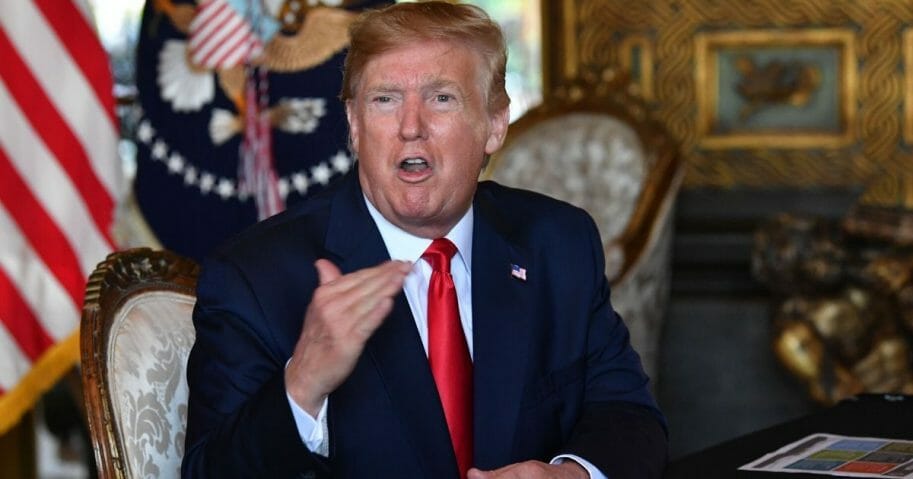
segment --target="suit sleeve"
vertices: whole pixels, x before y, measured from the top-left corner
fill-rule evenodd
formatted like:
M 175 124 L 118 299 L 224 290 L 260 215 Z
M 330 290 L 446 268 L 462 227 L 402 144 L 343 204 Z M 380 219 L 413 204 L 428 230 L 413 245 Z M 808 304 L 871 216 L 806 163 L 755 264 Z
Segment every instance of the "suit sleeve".
M 326 459 L 310 452 L 299 437 L 285 391 L 284 368 L 287 358 L 275 338 L 276 332 L 266 317 L 247 279 L 239 268 L 228 261 L 215 259 L 205 263 L 197 288 L 198 295 L 193 318 L 196 331 L 196 339 L 189 358 L 187 375 L 190 391 L 185 455 L 182 464 L 182 477 L 213 477 L 321 477 L 329 474 Z
M 623 321 L 610 304 L 608 282 L 604 273 L 604 255 L 597 228 L 589 216 L 584 214 L 587 234 L 593 269 L 589 272 L 593 287 L 587 336 L 586 387 L 582 412 L 563 451 L 585 458 L 611 479 L 641 478 L 661 478 L 667 460 L 668 448 L 665 420 L 649 390 L 647 377 L 642 368 L 639 356 L 631 347 L 629 333 Z

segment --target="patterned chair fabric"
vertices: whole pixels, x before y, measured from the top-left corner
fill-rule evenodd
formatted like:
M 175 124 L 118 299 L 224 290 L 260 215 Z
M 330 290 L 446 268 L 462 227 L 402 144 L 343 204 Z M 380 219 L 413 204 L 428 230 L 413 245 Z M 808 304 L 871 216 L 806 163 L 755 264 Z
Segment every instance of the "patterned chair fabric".
M 638 99 L 625 93 L 622 85 L 611 83 L 598 86 L 579 86 L 559 87 L 539 106 L 528 112 L 510 127 L 504 148 L 493 157 L 484 177 L 506 185 L 535 190 L 566 201 L 587 210 L 595 220 L 600 231 L 606 256 L 606 273 L 612 285 L 612 303 L 630 328 L 632 344 L 641 355 L 645 369 L 652 378 L 656 377 L 658 345 L 669 294 L 673 210 L 682 174 L 678 146 Z
M 185 373 L 187 357 L 194 340 L 194 331 L 191 318 L 195 299 L 195 285 L 198 268 L 194 262 L 170 253 L 142 248 L 113 253 L 96 268 L 89 280 L 81 325 L 82 375 L 91 436 L 100 478 L 137 478 L 179 477 L 186 423 L 188 390 Z

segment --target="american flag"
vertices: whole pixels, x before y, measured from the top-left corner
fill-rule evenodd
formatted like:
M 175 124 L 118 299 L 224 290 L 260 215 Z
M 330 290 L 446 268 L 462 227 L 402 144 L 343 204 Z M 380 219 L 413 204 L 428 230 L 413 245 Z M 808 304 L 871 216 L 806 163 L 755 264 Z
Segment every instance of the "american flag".
M 111 232 L 114 209 L 122 184 L 116 152 L 118 133 L 108 58 L 94 31 L 84 0 L 0 0 L 0 433 L 13 426 L 39 395 L 75 364 L 78 357 L 78 326 L 86 277 L 115 245 Z
M 511 276 L 526 282 L 527 276 L 527 269 L 523 268 L 516 264 L 511 264 Z
M 202 0 L 197 8 L 197 14 L 190 24 L 190 57 L 194 64 L 209 69 L 232 67 L 251 57 L 258 56 L 264 45 L 251 28 L 251 24 L 244 18 L 244 12 L 237 7 L 244 5 L 236 1 L 233 3 L 227 0 Z

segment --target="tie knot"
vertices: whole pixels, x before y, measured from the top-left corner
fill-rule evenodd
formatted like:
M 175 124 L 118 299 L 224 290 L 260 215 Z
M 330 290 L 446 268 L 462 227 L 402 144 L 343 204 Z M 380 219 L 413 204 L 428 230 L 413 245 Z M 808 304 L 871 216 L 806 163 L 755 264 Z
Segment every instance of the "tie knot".
M 449 240 L 445 238 L 436 238 L 421 256 L 431 265 L 432 270 L 450 273 L 450 260 L 457 251 L 456 246 Z

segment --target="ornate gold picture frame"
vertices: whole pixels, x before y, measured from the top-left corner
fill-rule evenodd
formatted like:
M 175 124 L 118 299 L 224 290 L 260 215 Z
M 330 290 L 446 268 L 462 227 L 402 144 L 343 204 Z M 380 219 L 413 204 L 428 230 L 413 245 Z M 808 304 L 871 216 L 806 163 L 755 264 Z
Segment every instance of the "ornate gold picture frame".
M 763 29 L 759 30 L 699 33 L 695 38 L 695 88 L 697 103 L 697 133 L 699 148 L 718 149 L 773 147 L 782 149 L 797 148 L 839 148 L 855 141 L 852 125 L 855 119 L 856 76 L 854 34 L 848 29 L 779 30 Z
M 634 92 L 648 101 L 654 99 L 653 77 L 654 63 L 653 44 L 648 36 L 634 34 L 622 39 L 619 49 L 621 53 L 620 63 L 623 70 L 627 72 L 635 88 Z
M 908 170 L 913 162 L 913 33 L 913 4 L 908 0 L 730 0 L 709 2 L 704 0 L 559 0 L 543 2 L 544 91 L 563 83 L 579 81 L 601 84 L 620 70 L 631 77 L 632 85 L 651 92 L 649 105 L 680 142 L 686 163 L 685 187 L 859 187 L 882 175 L 893 175 Z M 721 106 L 736 116 L 746 101 L 741 97 L 721 104 L 722 90 L 718 85 L 708 86 L 714 75 L 708 63 L 721 56 L 730 82 L 728 95 L 734 95 L 732 83 L 742 80 L 744 70 L 754 81 L 764 77 L 751 73 L 766 69 L 774 58 L 790 68 L 817 67 L 819 85 L 787 93 L 787 103 L 755 101 L 745 114 L 751 119 L 739 125 L 732 117 L 711 116 Z M 832 105 L 830 122 L 805 110 L 824 103 Z M 780 120 L 796 115 L 806 123 L 758 119 L 775 111 Z M 750 61 L 736 70 L 735 60 L 745 51 Z M 649 54 L 649 68 L 639 52 Z
M 902 47 L 904 59 L 904 118 L 903 135 L 905 143 L 909 144 L 913 144 L 913 28 L 908 28 L 903 31 Z

